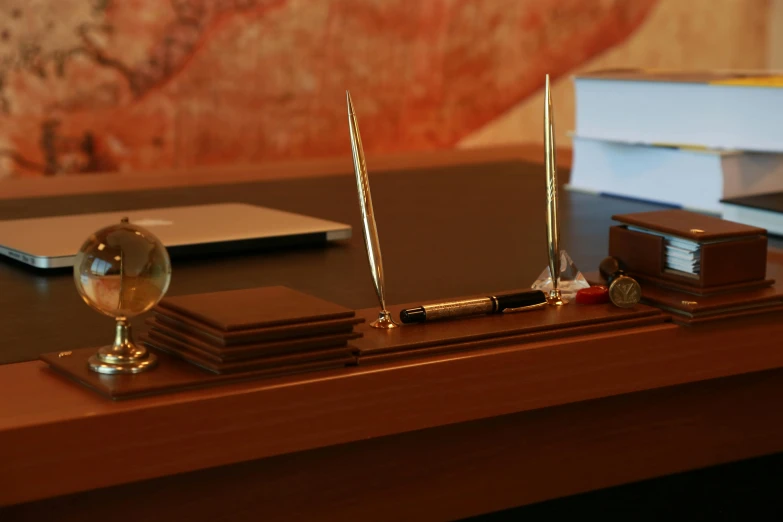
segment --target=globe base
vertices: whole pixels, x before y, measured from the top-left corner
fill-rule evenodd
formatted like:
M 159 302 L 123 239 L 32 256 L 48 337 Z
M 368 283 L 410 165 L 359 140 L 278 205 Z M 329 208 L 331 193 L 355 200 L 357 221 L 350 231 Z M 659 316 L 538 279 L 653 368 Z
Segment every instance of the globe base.
M 132 339 L 131 325 L 126 318 L 117 318 L 114 344 L 102 348 L 88 360 L 89 367 L 92 371 L 103 374 L 137 374 L 154 368 L 157 364 L 157 357 L 145 348 L 134 343 Z
M 137 374 L 154 368 L 157 364 L 157 358 L 153 353 L 148 353 L 144 359 L 120 364 L 106 362 L 101 359 L 99 354 L 94 355 L 89 358 L 88 363 L 91 370 L 98 373 L 111 375 L 122 374 Z

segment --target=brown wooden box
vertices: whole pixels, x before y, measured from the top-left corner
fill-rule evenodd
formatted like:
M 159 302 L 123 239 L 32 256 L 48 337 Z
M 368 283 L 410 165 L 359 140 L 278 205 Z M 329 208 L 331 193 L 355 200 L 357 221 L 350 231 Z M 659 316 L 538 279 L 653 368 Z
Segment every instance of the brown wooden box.
M 757 286 L 766 279 L 767 238 L 764 230 L 733 223 L 716 218 L 679 210 L 669 210 L 612 217 L 625 224 L 610 227 L 609 242 L 609 255 L 618 259 L 630 275 L 649 279 L 655 282 L 670 282 L 680 286 L 708 289 L 730 288 L 734 290 L 743 289 L 744 285 Z M 628 229 L 626 225 L 632 225 L 698 242 L 701 246 L 701 266 L 699 275 L 692 275 L 666 270 L 665 265 L 665 239 L 660 236 Z

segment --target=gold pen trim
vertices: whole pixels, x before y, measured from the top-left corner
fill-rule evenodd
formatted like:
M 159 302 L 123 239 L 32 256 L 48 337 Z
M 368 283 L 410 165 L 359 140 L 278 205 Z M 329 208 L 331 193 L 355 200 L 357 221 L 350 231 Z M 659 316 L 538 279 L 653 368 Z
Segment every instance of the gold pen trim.
M 508 308 L 504 309 L 502 313 L 515 313 L 535 310 L 537 309 L 541 309 L 547 306 L 549 304 L 546 302 L 520 307 L 512 308 Z
M 558 194 L 556 152 L 554 128 L 554 115 L 551 96 L 550 79 L 547 73 L 545 81 L 544 132 L 545 160 L 547 195 L 547 206 L 546 217 L 548 252 L 550 276 L 552 281 L 552 288 L 547 296 L 547 303 L 558 306 L 564 304 L 559 286 L 560 268 L 559 224 L 558 215 Z

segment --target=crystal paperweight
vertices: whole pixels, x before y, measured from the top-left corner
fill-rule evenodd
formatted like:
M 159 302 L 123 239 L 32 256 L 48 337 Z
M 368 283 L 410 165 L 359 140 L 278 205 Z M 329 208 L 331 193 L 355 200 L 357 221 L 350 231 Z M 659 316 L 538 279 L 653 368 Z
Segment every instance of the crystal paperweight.
M 585 288 L 589 288 L 590 286 L 571 258 L 565 250 L 560 250 L 560 276 L 558 282 L 558 287 L 561 291 L 563 301 L 568 302 L 573 301 L 578 290 Z M 549 267 L 546 267 L 532 285 L 532 289 L 544 291 L 547 295 L 553 287 Z

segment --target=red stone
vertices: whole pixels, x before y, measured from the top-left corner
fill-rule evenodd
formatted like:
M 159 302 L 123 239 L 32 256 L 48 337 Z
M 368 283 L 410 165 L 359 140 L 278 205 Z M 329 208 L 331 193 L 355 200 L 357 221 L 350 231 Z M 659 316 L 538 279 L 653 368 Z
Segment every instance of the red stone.
M 575 300 L 577 304 L 600 304 L 609 302 L 609 295 L 607 287 L 600 285 L 596 285 L 585 289 L 581 289 L 577 292 Z

